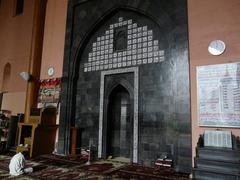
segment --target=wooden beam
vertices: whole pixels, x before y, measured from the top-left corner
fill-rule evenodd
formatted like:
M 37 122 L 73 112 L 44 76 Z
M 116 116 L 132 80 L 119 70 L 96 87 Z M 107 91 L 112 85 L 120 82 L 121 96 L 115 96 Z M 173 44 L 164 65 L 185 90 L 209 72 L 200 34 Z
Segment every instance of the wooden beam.
M 29 66 L 28 72 L 32 75 L 32 79 L 29 80 L 27 84 L 26 102 L 25 107 L 25 117 L 24 122 L 27 123 L 29 119 L 30 111 L 31 107 L 37 107 L 37 103 L 39 84 L 41 65 L 42 54 L 43 44 L 44 28 L 45 20 L 46 8 L 47 0 L 34 0 L 34 12 L 32 32 L 31 45 L 30 55 Z

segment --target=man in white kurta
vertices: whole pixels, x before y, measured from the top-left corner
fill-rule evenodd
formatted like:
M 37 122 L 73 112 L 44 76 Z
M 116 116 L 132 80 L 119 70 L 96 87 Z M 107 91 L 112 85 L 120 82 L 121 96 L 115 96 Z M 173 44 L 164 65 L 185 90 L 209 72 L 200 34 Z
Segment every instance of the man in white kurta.
M 31 168 L 24 168 L 25 166 L 25 158 L 24 156 L 25 152 L 21 153 L 20 151 L 19 153 L 15 154 L 12 158 L 9 165 L 10 175 L 15 176 L 16 176 L 20 175 L 24 173 L 28 173 L 32 172 L 33 169 Z

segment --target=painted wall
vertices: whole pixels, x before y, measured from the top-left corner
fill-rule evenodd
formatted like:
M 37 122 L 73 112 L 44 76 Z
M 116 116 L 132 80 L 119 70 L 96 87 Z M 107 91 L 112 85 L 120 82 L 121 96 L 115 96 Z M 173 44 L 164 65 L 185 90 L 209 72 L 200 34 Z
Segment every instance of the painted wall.
M 47 5 L 45 21 L 44 33 L 43 46 L 42 60 L 41 65 L 41 70 L 40 79 L 45 79 L 62 77 L 63 59 L 64 52 L 65 30 L 67 14 L 67 10 L 68 0 L 48 0 Z M 52 76 L 48 76 L 48 75 L 47 71 L 49 67 L 53 67 L 54 69 L 54 73 Z M 55 143 L 57 146 L 58 142 L 58 129 L 56 133 Z M 55 123 L 59 124 L 59 117 L 60 113 L 58 113 L 57 116 L 57 122 Z
M 18 74 L 23 71 L 28 71 L 31 44 L 33 21 L 34 1 L 30 0 L 25 0 L 24 5 L 23 14 L 16 16 L 14 15 L 15 7 L 15 1 L 13 0 L 9 1 L 3 0 L 0 7 L 0 42 L 5 42 L 0 44 L 0 91 L 8 91 L 3 97 L 2 109 L 9 109 L 15 114 L 20 112 L 23 113 L 25 105 L 25 95 L 23 99 L 22 95 L 26 93 L 27 84 Z M 67 6 L 68 0 L 49 0 L 47 4 L 46 18 L 44 34 L 43 50 L 41 71 L 41 75 L 40 79 L 53 78 L 62 76 L 62 72 L 64 47 L 66 16 Z M 11 73 L 8 86 L 4 89 L 2 89 L 4 66 L 9 62 L 11 66 Z M 47 74 L 47 69 L 51 66 L 55 68 L 55 74 L 50 78 Z M 16 100 L 21 103 L 15 103 Z M 15 101 L 11 101 L 13 98 Z
M 203 133 L 207 129 L 217 129 L 215 128 L 205 128 L 197 126 L 197 98 L 196 67 L 200 65 L 219 64 L 223 63 L 240 62 L 240 22 L 238 18 L 240 15 L 240 0 L 206 0 L 198 1 L 188 0 L 188 12 L 189 34 L 190 67 L 191 97 L 191 110 L 192 112 L 191 116 L 192 120 L 192 144 L 193 158 L 195 155 L 195 147 L 196 147 L 199 135 Z M 208 46 L 211 41 L 217 39 L 219 39 L 224 41 L 226 45 L 226 50 L 223 55 L 217 56 L 213 56 L 208 53 Z M 220 129 L 232 131 L 233 135 L 240 136 L 240 130 L 236 128 L 220 128 Z
M 43 48 L 42 60 L 41 71 L 40 79 L 44 79 L 60 77 L 62 76 L 63 56 L 64 52 L 64 48 L 65 32 L 67 8 L 68 0 L 49 0 L 47 4 L 46 16 L 45 25 L 44 35 Z M 54 67 L 54 72 L 53 76 L 49 77 L 47 73 L 47 71 L 49 67 Z
M 8 110 L 13 111 L 14 113 L 19 113 L 15 110 L 23 112 L 22 110 L 25 105 L 25 98 L 22 98 L 22 96 L 26 91 L 26 82 L 20 78 L 19 73 L 23 71 L 28 71 L 28 67 L 30 54 L 31 40 L 32 33 L 33 19 L 34 1 L 30 0 L 25 0 L 24 6 L 23 13 L 17 16 L 14 15 L 15 9 L 15 0 L 7 1 L 9 0 L 2 0 L 0 8 L 0 51 L 0 90 L 2 90 L 2 84 L 4 68 L 5 64 L 10 63 L 11 65 L 11 69 L 10 82 L 6 89 L 3 89 L 8 92 L 3 98 L 3 104 L 3 108 L 8 108 Z M 14 102 L 19 101 L 19 104 Z M 14 101 L 10 100 L 14 98 Z M 4 98 L 7 97 L 7 99 Z
M 15 115 L 21 112 L 24 112 L 24 107 L 26 106 L 23 106 L 23 102 L 25 102 L 26 92 L 12 92 L 14 93 L 8 92 L 10 93 L 3 94 L 2 109 L 6 110 L 10 109 L 11 110 L 11 114 Z

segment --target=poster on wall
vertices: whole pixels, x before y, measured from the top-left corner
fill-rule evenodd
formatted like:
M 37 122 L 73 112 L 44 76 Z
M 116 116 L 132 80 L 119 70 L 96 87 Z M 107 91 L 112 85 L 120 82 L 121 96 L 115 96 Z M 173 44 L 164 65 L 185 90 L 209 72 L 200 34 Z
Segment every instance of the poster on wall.
M 197 94 L 198 122 L 199 126 L 227 127 L 240 127 L 240 63 L 230 63 L 226 64 L 222 64 L 203 66 L 197 66 Z
M 44 107 L 51 106 L 58 107 L 59 102 L 60 98 L 61 84 L 61 79 L 59 78 L 55 78 L 53 79 L 48 79 L 40 80 L 40 84 L 38 98 L 38 108 L 42 108 Z

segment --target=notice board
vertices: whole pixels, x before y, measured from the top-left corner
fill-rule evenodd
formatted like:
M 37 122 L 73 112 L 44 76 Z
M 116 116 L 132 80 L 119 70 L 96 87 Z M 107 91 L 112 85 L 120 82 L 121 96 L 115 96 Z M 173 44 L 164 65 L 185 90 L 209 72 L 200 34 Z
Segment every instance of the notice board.
M 240 63 L 229 63 L 227 64 L 222 64 L 202 66 L 197 66 L 197 98 L 198 120 L 198 125 L 201 126 L 226 127 L 240 127 Z

